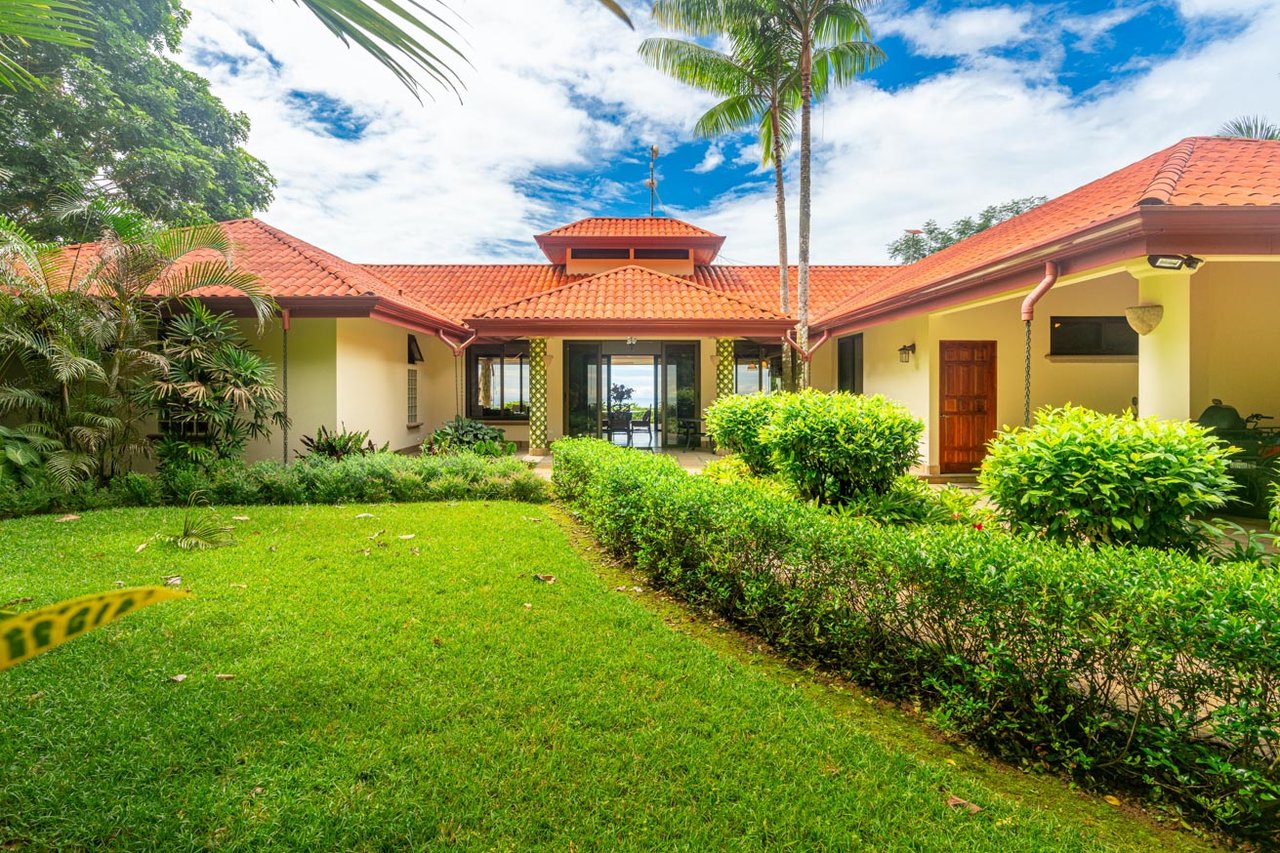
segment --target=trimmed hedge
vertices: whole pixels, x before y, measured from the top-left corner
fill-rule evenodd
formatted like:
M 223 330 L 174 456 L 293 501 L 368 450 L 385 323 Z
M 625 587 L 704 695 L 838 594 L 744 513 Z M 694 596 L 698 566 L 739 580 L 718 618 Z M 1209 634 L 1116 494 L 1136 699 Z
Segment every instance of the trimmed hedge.
M 740 456 L 755 475 L 762 476 L 776 471 L 770 450 L 761 440 L 761 431 L 769 422 L 777 407 L 778 396 L 759 394 L 731 395 L 718 398 L 705 412 L 708 433 L 718 446 Z
M 1175 553 L 1151 549 L 1079 548 L 973 527 L 883 527 L 784 498 L 746 482 L 725 483 L 686 474 L 670 459 L 632 452 L 591 438 L 556 442 L 553 482 L 605 548 L 647 574 L 656 583 L 761 635 L 785 654 L 811 659 L 891 695 L 917 697 L 940 724 L 1026 766 L 1061 769 L 1090 784 L 1121 784 L 1247 837 L 1280 843 L 1280 649 L 1280 577 L 1251 563 L 1208 565 Z
M 26 488 L 11 480 L 0 480 L 0 518 L 49 512 L 81 511 L 112 507 L 174 505 L 186 506 L 196 494 L 214 503 L 248 505 L 361 503 L 483 499 L 543 502 L 548 496 L 547 485 L 524 463 L 511 457 L 491 459 L 464 452 L 450 455 L 409 457 L 387 451 L 332 460 L 321 456 L 309 457 L 288 466 L 272 461 L 246 465 L 236 462 L 225 462 L 208 469 L 175 468 L 156 475 L 130 473 L 116 477 L 106 489 L 83 487 L 69 493 L 41 484 Z

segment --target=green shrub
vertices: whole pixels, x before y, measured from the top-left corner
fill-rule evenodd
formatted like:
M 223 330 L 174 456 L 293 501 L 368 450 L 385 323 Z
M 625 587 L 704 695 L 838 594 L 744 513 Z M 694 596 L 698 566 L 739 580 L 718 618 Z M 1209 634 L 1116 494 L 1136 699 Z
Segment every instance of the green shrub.
M 301 442 L 308 452 L 307 457 L 315 456 L 340 460 L 351 455 L 367 455 L 387 451 L 390 444 L 384 444 L 380 449 L 370 440 L 368 431 L 347 431 L 344 424 L 340 430 L 331 432 L 322 424 L 315 437 L 303 435 Z
M 871 493 L 858 496 L 835 509 L 838 516 L 863 518 L 878 524 L 949 524 L 984 525 L 991 520 L 991 512 L 977 508 L 979 497 L 951 485 L 936 489 L 916 476 L 904 475 L 896 480 L 888 491 L 882 494 Z
M 748 482 L 783 497 L 795 497 L 795 490 L 777 475 L 758 476 L 739 454 L 730 454 L 710 460 L 699 474 L 713 481 L 723 484 L 739 482 Z
M 1228 474 L 1229 447 L 1192 422 L 1103 414 L 1079 407 L 1041 409 L 1032 428 L 1005 430 L 994 438 L 980 474 L 980 482 L 997 506 L 999 515 L 1017 529 L 1037 533 L 1059 542 L 1135 545 L 1191 550 L 1200 536 L 1192 518 L 1223 506 L 1232 484 Z
M 193 501 L 235 505 L 454 500 L 488 499 L 539 502 L 547 499 L 548 487 L 527 465 L 512 457 L 490 458 L 466 452 L 438 457 L 411 457 L 386 451 L 365 455 L 348 455 L 340 459 L 312 455 L 289 466 L 271 460 L 247 466 L 229 459 L 206 468 L 190 465 L 169 465 L 157 476 L 134 473 L 117 476 L 105 490 L 86 482 L 67 492 L 43 482 L 28 486 L 0 476 L 0 518 L 46 512 L 69 512 L 115 506 L 191 505 Z
M 1057 768 L 1092 786 L 1131 789 L 1269 845 L 1280 841 L 1280 701 L 1280 669 L 1273 638 L 1280 621 L 1280 575 L 1251 563 L 1210 565 L 1171 551 L 1107 546 L 1082 548 L 965 525 L 880 526 L 775 495 L 749 482 L 688 475 L 664 458 L 617 448 L 594 439 L 556 443 L 555 486 L 608 552 L 631 562 L 658 585 L 756 632 L 782 653 L 818 662 L 889 695 L 917 701 L 942 725 L 1029 769 Z
M 824 503 L 842 503 L 861 495 L 885 493 L 919 458 L 919 442 L 925 426 L 903 406 L 879 395 L 868 396 L 807 390 L 798 393 L 776 395 L 774 414 L 759 433 L 779 472 L 792 482 L 802 496 Z
M 423 447 L 424 452 L 432 454 L 446 454 L 471 451 L 488 456 L 509 455 L 515 453 L 515 444 L 505 440 L 505 433 L 502 429 L 490 426 L 480 421 L 457 416 L 434 431 Z
M 721 397 L 706 409 L 707 432 L 716 445 L 740 456 L 753 473 L 759 476 L 772 473 L 775 469 L 769 448 L 762 442 L 761 431 L 769 422 L 781 398 L 777 395 L 752 394 Z
M 1280 534 L 1280 484 L 1276 484 L 1273 488 L 1271 505 L 1269 517 L 1271 528 L 1273 532 Z

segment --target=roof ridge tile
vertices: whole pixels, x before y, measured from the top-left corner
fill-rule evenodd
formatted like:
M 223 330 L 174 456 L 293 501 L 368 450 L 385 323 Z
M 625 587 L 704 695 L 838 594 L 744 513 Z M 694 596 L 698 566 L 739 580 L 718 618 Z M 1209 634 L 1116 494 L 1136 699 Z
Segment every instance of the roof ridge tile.
M 1137 201 L 1137 205 L 1163 205 L 1170 201 L 1184 172 L 1192 159 L 1199 137 L 1189 137 L 1169 148 L 1169 155 L 1162 166 L 1157 170 L 1150 184 Z

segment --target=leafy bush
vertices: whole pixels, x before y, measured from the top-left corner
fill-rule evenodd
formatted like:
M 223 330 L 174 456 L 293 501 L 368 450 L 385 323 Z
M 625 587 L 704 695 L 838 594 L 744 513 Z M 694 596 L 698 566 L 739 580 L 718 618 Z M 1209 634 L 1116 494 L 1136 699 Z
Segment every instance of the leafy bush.
M 834 508 L 839 517 L 858 517 L 880 524 L 960 524 L 985 526 L 991 519 L 991 512 L 977 508 L 979 497 L 951 485 L 936 489 L 917 477 L 905 475 L 896 480 L 888 491 L 882 494 L 867 494 L 856 497 L 847 503 Z
M 780 395 L 751 394 L 720 397 L 706 410 L 707 432 L 717 446 L 739 455 L 754 474 L 763 475 L 773 472 L 775 468 L 770 451 L 761 440 L 761 431 L 769 422 L 778 406 Z
M 30 488 L 0 478 L 0 518 L 46 512 L 66 512 L 111 507 L 170 505 L 189 506 L 204 499 L 214 503 L 240 505 L 485 499 L 539 502 L 547 499 L 548 487 L 527 465 L 511 457 L 492 459 L 465 452 L 441 457 L 411 457 L 387 452 L 351 455 L 338 460 L 312 455 L 288 467 L 274 460 L 248 465 L 229 460 L 207 467 L 171 465 L 155 476 L 133 473 L 116 477 L 107 488 L 96 488 L 86 483 L 68 492 L 43 481 Z
M 40 430 L 34 427 L 20 428 L 13 428 L 0 425 L 0 481 L 7 479 L 29 486 L 35 484 L 41 477 L 41 473 L 48 453 L 62 448 L 60 442 L 41 434 Z
M 1273 487 L 1271 508 L 1269 518 L 1271 527 L 1274 532 L 1280 534 L 1280 483 Z
M 434 454 L 444 454 L 471 451 L 487 456 L 513 455 L 516 448 L 514 443 L 505 441 L 505 433 L 502 429 L 493 427 L 479 421 L 457 416 L 434 431 L 424 446 L 424 451 Z
M 918 700 L 937 722 L 1028 768 L 1057 768 L 1095 786 L 1124 786 L 1271 845 L 1280 841 L 1280 665 L 1272 639 L 1280 620 L 1280 576 L 1254 563 L 1210 565 L 1173 552 L 1107 546 L 1082 548 L 967 526 L 880 526 L 780 497 L 752 484 L 687 475 L 668 459 L 626 451 L 595 439 L 556 442 L 554 484 L 606 549 L 649 575 L 654 583 L 755 631 L 783 653 L 814 660 L 887 694 Z
M 1041 409 L 1032 428 L 1006 430 L 994 438 L 980 474 L 980 482 L 997 506 L 999 515 L 1016 529 L 1038 533 L 1061 543 L 1138 545 L 1191 550 L 1201 535 L 1192 518 L 1223 506 L 1232 483 L 1228 475 L 1229 447 L 1192 422 L 1103 414 L 1079 407 Z
M 339 460 L 352 455 L 365 455 L 388 451 L 389 443 L 378 449 L 369 437 L 369 431 L 347 431 L 344 424 L 339 432 L 331 432 L 322 424 L 315 437 L 303 436 L 301 442 L 308 452 L 307 456 L 319 456 Z
M 790 484 L 777 475 L 758 476 L 739 454 L 731 454 L 713 459 L 704 466 L 699 475 L 720 483 L 749 482 L 780 496 L 795 498 L 795 492 Z
M 919 458 L 919 442 L 925 426 L 903 406 L 879 395 L 867 396 L 806 390 L 795 394 L 777 394 L 773 415 L 759 433 L 778 470 L 791 481 L 802 496 L 824 503 L 842 503 L 865 494 L 884 494 Z

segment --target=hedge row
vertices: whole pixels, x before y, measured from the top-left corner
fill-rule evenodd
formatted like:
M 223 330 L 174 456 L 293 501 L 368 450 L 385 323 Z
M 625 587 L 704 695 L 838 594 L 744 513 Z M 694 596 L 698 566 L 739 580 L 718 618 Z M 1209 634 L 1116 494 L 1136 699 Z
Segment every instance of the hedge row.
M 470 453 L 413 457 L 386 452 L 335 460 L 313 456 L 288 466 L 272 461 L 247 465 L 230 461 L 207 470 L 181 467 L 158 474 L 131 473 L 115 477 L 107 488 L 84 487 L 68 493 L 49 485 L 22 486 L 11 480 L 0 480 L 0 518 L 47 512 L 61 512 L 129 506 L 187 505 L 195 498 L 221 504 L 329 504 L 483 499 L 540 502 L 547 498 L 547 486 L 522 462 L 513 458 L 484 458 Z
M 669 459 L 630 451 L 588 438 L 556 443 L 553 484 L 608 550 L 691 602 L 708 607 L 762 636 L 783 653 L 817 661 L 888 694 L 917 697 L 940 724 L 1026 766 L 1062 768 L 1086 783 L 1125 786 L 1240 834 L 1277 843 L 1280 824 L 1280 648 L 1280 579 L 1253 564 L 1209 565 L 1172 553 L 1149 549 L 1075 548 L 974 527 L 883 527 L 787 499 L 757 486 L 688 475 Z

